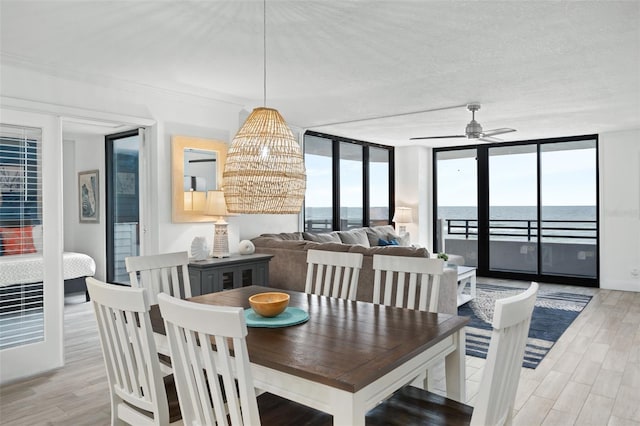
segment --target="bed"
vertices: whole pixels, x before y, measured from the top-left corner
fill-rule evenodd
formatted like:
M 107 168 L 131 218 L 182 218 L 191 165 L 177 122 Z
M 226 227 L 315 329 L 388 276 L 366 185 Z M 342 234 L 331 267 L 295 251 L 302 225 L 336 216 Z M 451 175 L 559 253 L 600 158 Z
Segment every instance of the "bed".
M 0 350 L 44 340 L 44 301 L 43 288 L 44 266 L 43 258 L 40 252 L 20 255 L 10 256 L 0 256 Z M 90 300 L 86 289 L 85 277 L 94 275 L 96 267 L 95 262 L 90 256 L 80 253 L 64 252 L 63 260 L 64 294 L 79 292 L 85 292 L 86 301 Z
M 7 292 L 33 285 L 42 283 L 44 266 L 41 252 L 17 256 L 4 256 L 0 257 L 0 286 L 4 300 Z M 89 256 L 85 254 L 72 252 L 65 252 L 63 255 L 63 266 L 64 294 L 68 294 L 78 292 L 86 292 L 86 288 L 85 277 L 95 275 L 96 264 L 94 260 Z

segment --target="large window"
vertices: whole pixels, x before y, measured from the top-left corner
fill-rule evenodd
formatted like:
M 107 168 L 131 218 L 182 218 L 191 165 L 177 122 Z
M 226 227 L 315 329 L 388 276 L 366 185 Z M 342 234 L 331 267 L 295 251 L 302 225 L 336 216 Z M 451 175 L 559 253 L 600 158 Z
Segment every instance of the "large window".
M 365 226 L 385 224 L 389 224 L 393 213 L 390 207 L 393 203 L 393 148 L 389 147 L 312 132 L 306 132 L 304 143 L 305 164 L 307 175 L 307 185 L 304 215 L 304 229 L 308 232 L 319 232 L 335 230 L 343 230 Z
M 433 230 L 437 236 L 435 250 L 464 256 L 466 266 L 476 266 L 481 276 L 597 286 L 598 272 L 597 136 L 582 136 L 571 138 L 563 138 L 500 144 L 484 144 L 473 147 L 434 149 L 436 223 Z

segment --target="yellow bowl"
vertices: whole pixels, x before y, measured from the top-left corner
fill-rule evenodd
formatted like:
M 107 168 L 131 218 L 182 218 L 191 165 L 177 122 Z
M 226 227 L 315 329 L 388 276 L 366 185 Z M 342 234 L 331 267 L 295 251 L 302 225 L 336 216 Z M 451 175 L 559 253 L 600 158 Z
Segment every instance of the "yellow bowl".
M 290 297 L 289 294 L 278 292 L 267 292 L 253 295 L 254 296 L 249 297 L 249 302 L 254 311 L 258 314 L 264 317 L 275 317 L 284 311 L 288 305 Z

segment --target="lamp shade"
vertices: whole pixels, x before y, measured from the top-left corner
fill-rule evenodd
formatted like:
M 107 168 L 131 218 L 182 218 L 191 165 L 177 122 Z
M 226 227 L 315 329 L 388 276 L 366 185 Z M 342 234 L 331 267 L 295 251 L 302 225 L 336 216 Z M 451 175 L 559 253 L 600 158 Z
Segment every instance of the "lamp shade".
M 394 217 L 393 215 L 392 221 L 396 223 L 411 223 L 413 222 L 412 213 L 412 209 L 408 207 L 396 207 Z
M 225 197 L 223 191 L 215 190 L 217 191 L 208 191 L 206 201 L 205 214 L 209 215 L 214 216 L 224 217 L 229 215 L 225 201 Z
M 270 108 L 260 107 L 254 109 L 234 138 L 228 151 L 223 175 L 224 181 L 224 193 L 229 212 L 234 213 L 259 214 L 299 214 L 305 194 L 306 178 L 302 150 L 286 123 L 277 110 Z

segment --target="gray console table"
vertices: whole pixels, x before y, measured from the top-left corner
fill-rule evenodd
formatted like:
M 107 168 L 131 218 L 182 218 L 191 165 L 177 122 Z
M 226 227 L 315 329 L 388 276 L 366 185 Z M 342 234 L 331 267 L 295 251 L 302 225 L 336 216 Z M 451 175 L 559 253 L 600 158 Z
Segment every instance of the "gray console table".
M 252 285 L 268 286 L 269 266 L 269 262 L 274 255 L 262 254 L 241 255 L 235 254 L 225 258 L 209 258 L 201 261 L 191 260 L 188 267 L 189 271 L 189 277 L 193 296 L 221 291 L 229 289 Z

